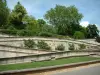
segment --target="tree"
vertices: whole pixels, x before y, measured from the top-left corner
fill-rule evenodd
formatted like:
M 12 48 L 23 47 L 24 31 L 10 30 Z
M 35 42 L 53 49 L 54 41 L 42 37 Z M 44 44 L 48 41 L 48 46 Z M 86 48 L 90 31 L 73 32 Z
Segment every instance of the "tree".
M 7 6 L 6 0 L 0 0 L 0 27 L 4 27 L 3 28 L 7 25 L 9 16 L 9 10 Z
M 22 21 L 24 17 L 27 13 L 25 8 L 23 8 L 25 7 L 21 5 L 20 2 L 17 2 L 17 6 L 16 4 L 15 6 L 11 13 L 10 18 L 11 24 L 12 24 L 18 29 L 23 29 L 25 27 Z
M 84 35 L 86 39 L 87 37 L 87 31 L 86 27 L 84 27 L 80 26 L 80 30 Z
M 26 30 L 28 34 L 26 34 L 32 36 L 33 35 L 37 35 L 39 32 L 40 31 L 38 23 L 35 18 L 31 15 L 31 16 L 26 15 L 23 19 L 23 20 L 26 24 L 25 30 Z
M 89 24 L 86 29 L 87 29 L 87 38 L 94 38 L 99 36 L 99 31 L 96 25 L 94 24 Z
M 42 19 L 38 19 L 37 21 L 40 26 L 45 25 L 47 23 Z
M 46 24 L 46 22 L 42 19 L 38 19 L 37 22 L 39 26 L 41 32 L 42 30 L 43 32 L 44 27 Z
M 54 8 L 52 8 L 48 11 L 47 12 L 44 16 L 47 21 L 51 24 L 55 26 L 57 29 L 58 34 L 65 35 L 73 35 L 73 33 L 79 29 L 80 25 L 79 26 L 79 21 L 82 19 L 83 15 L 82 14 L 78 12 L 78 10 L 75 6 L 71 6 L 67 7 L 66 6 L 56 5 L 56 7 Z
M 56 32 L 55 27 L 54 27 L 51 25 L 46 24 L 46 22 L 42 19 L 38 19 L 37 21 L 39 25 L 39 26 L 41 33 L 40 31 L 39 36 L 51 37 L 53 33 L 54 35 Z
M 81 31 L 77 31 L 75 32 L 73 37 L 76 39 L 84 39 L 85 38 L 84 33 L 80 32 Z

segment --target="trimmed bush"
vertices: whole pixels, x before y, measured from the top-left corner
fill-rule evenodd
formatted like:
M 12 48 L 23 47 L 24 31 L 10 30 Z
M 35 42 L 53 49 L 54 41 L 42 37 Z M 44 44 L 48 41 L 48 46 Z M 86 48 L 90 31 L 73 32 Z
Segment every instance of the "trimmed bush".
M 75 50 L 74 45 L 75 44 L 69 44 L 69 50 Z
M 86 45 L 82 44 L 78 45 L 80 46 L 80 49 L 85 49 L 86 47 Z
M 62 43 L 61 45 L 59 45 L 54 49 L 56 50 L 60 50 L 61 51 L 65 50 L 65 45 L 64 47 Z
M 30 39 L 26 40 L 24 40 L 24 45 L 27 49 L 28 48 L 34 49 L 36 45 L 34 41 Z
M 50 50 L 51 49 L 49 45 L 43 41 L 38 41 L 37 47 L 40 49 Z

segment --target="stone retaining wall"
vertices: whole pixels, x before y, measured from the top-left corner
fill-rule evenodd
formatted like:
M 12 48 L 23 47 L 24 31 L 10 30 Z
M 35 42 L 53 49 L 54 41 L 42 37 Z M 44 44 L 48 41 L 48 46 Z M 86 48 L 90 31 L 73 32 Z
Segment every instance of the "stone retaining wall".
M 0 50 L 0 58 L 4 58 L 11 57 L 16 57 L 21 56 L 32 55 L 34 53 L 28 53 L 15 51 L 10 51 L 4 50 Z
M 78 45 L 82 44 L 86 45 L 86 49 L 88 50 L 89 48 L 89 51 L 91 47 L 91 51 L 93 49 L 93 50 L 97 48 L 97 45 L 88 43 L 81 42 L 72 40 L 57 39 L 45 38 L 41 38 L 33 37 L 35 38 L 31 37 L 21 37 L 23 38 L 19 37 L 15 37 L 17 38 L 12 37 L 8 38 L 7 37 L 5 38 L 0 38 L 0 58 L 13 57 L 23 56 L 30 55 L 39 54 L 52 53 L 52 51 L 58 51 L 54 49 L 59 45 L 63 44 L 65 47 L 65 51 L 70 51 L 69 48 L 69 44 L 74 44 L 75 48 L 75 50 L 80 50 L 80 46 Z M 51 52 L 50 50 L 45 51 L 41 50 L 38 50 L 37 46 L 36 49 L 33 50 L 24 48 L 24 41 L 22 40 L 28 40 L 29 39 L 33 39 L 37 45 L 37 42 L 42 40 L 48 44 L 51 48 Z M 93 48 L 94 46 L 96 48 Z M 98 51 L 100 49 L 99 47 Z M 73 55 L 72 52 L 71 55 Z
M 13 57 L 22 56 L 36 54 L 41 54 L 50 53 L 51 51 L 40 50 L 32 49 L 34 50 L 30 49 L 22 48 L 9 46 L 1 45 L 0 46 L 0 58 Z
M 77 56 L 84 56 L 94 54 L 100 55 L 100 51 L 66 51 L 62 52 L 58 52 L 50 53 L 35 55 L 22 56 L 16 57 L 4 58 L 0 58 L 0 64 L 12 64 L 19 63 L 32 62 L 40 61 L 49 60 L 54 60 L 60 58 L 68 57 Z
M 18 47 L 24 47 L 24 41 L 23 40 L 33 39 L 37 45 L 37 42 L 42 40 L 48 44 L 51 48 L 52 51 L 55 51 L 55 48 L 59 45 L 63 44 L 65 46 L 65 50 L 68 51 L 69 51 L 69 44 L 74 44 L 75 48 L 75 50 L 79 50 L 80 47 L 78 46 L 81 44 L 87 45 L 86 46 L 87 49 L 92 46 L 96 46 L 96 45 L 82 42 L 69 40 L 63 40 L 55 39 L 41 38 L 7 38 L 9 39 L 5 38 L 0 38 L 0 44 L 3 45 L 8 45 Z M 37 47 L 36 48 L 37 50 Z

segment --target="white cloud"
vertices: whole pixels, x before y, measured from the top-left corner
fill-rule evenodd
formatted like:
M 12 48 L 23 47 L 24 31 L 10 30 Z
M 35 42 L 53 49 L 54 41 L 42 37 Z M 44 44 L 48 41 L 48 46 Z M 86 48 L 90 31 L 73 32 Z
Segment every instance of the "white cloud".
M 91 24 L 87 21 L 84 21 L 80 22 L 80 25 L 84 26 L 82 27 L 87 27 L 89 25 L 87 24 Z M 96 24 L 95 24 L 97 27 L 100 32 L 100 26 Z M 100 36 L 100 33 L 99 34 Z
M 96 24 L 95 24 L 97 27 L 100 32 L 100 26 Z
M 80 22 L 80 26 L 81 25 L 85 27 L 87 27 L 89 23 L 88 21 L 84 21 Z

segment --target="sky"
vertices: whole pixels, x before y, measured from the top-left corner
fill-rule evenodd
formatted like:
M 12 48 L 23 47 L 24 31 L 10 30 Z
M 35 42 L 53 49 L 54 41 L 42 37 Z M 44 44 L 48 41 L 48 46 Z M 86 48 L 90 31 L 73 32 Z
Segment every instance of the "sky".
M 29 15 L 32 15 L 37 19 L 41 18 L 41 20 L 46 12 L 47 11 L 51 8 L 53 8 L 57 5 L 56 4 L 67 6 L 74 5 L 78 8 L 79 12 L 83 14 L 84 17 L 83 18 L 80 23 L 81 25 L 86 27 L 88 24 L 96 24 L 99 30 L 100 30 L 100 0 L 7 0 L 8 7 L 11 9 L 13 9 L 17 2 L 20 1 L 20 2 L 26 9 Z

